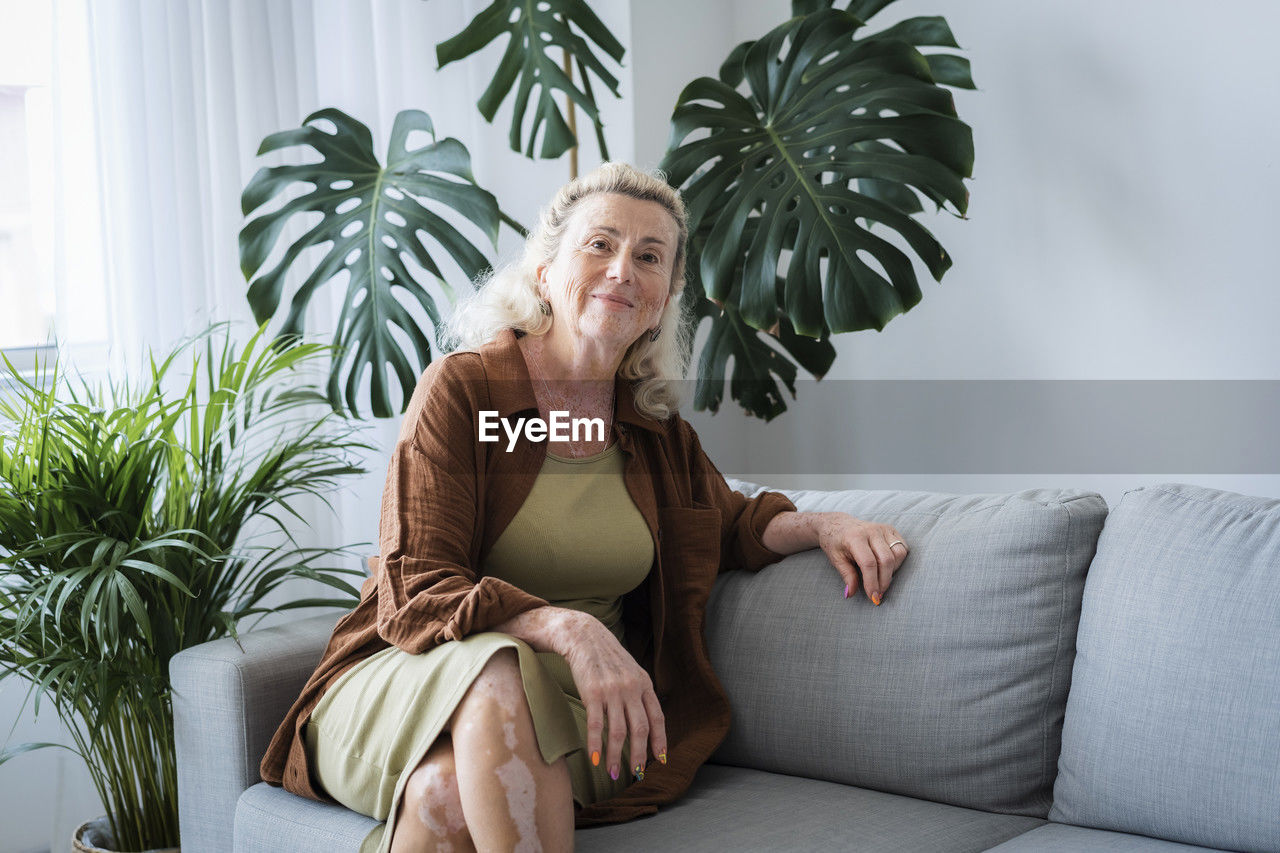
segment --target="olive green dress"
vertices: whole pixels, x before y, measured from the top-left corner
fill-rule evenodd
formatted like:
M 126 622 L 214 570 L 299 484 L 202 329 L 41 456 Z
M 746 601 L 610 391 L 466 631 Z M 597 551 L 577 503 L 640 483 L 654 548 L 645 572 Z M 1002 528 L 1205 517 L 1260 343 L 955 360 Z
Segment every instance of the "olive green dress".
M 388 823 L 375 829 L 362 845 L 362 851 L 388 851 L 392 834 L 387 828 L 396 813 L 406 780 L 429 750 L 472 683 L 495 651 L 515 647 L 542 757 L 549 765 L 565 755 L 576 804 L 587 805 L 616 795 L 633 780 L 625 769 L 617 781 L 610 779 L 604 759 L 594 768 L 586 754 L 586 713 L 564 657 L 551 652 L 536 652 L 522 640 L 499 632 L 481 632 L 413 656 L 392 646 L 357 664 L 329 688 L 315 708 L 306 727 L 306 747 L 318 783 L 340 804 Z M 621 596 L 638 586 L 649 572 L 654 556 L 651 534 L 626 490 L 623 475 L 623 457 L 616 444 L 595 456 L 571 459 L 548 455 L 527 500 L 491 549 L 484 570 L 556 605 L 590 613 L 599 619 L 622 641 Z

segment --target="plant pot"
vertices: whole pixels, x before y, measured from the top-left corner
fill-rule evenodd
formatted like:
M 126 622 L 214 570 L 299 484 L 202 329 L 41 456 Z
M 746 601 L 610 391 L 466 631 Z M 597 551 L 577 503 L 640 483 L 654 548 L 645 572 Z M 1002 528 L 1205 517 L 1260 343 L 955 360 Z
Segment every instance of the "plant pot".
M 81 825 L 75 832 L 72 839 L 72 847 L 73 853 L 117 853 L 108 818 L 104 815 Z M 180 853 L 180 847 L 174 847 L 143 851 L 143 853 Z

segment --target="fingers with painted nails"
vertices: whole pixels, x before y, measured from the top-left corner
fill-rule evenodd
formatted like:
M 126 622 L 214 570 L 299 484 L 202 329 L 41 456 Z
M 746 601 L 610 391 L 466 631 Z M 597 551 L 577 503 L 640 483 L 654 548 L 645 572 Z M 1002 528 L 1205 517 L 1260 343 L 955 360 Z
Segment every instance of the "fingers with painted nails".
M 562 654 L 569 665 L 587 714 L 587 753 L 593 766 L 599 766 L 602 761 L 615 781 L 624 773 L 629 774 L 637 781 L 643 780 L 650 753 L 663 765 L 667 761 L 667 745 L 664 716 L 649 675 L 598 619 L 582 614 Z M 627 755 L 623 757 L 623 744 L 629 738 Z
M 892 526 L 863 521 L 844 513 L 825 513 L 819 527 L 819 545 L 837 570 L 845 584 L 845 598 L 855 595 L 860 587 L 872 603 L 877 606 L 881 604 L 896 572 L 910 551 L 903 537 Z

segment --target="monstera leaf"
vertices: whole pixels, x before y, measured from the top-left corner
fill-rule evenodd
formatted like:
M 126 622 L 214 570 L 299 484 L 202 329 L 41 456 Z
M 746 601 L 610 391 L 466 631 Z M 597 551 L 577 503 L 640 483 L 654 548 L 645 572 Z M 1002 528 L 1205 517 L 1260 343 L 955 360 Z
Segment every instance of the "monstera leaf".
M 437 56 L 440 67 L 474 54 L 504 34 L 510 34 L 506 49 L 491 81 L 477 104 L 486 120 L 492 122 L 498 108 L 513 87 L 517 86 L 509 138 L 511 148 L 533 158 L 538 131 L 545 126 L 538 157 L 554 160 L 578 143 L 553 95 L 557 89 L 573 100 L 592 121 L 603 160 L 609 159 L 597 107 L 590 82 L 592 74 L 617 97 L 618 81 L 592 49 L 591 42 L 618 64 L 624 55 L 624 48 L 583 0 L 497 0 L 474 18 L 462 32 L 437 46 Z M 579 88 L 561 66 L 562 51 L 571 56 L 583 86 Z M 522 132 L 534 86 L 539 89 L 532 122 L 525 141 Z
M 302 334 L 304 310 L 318 289 L 346 269 L 350 275 L 334 341 L 341 353 L 333 362 L 328 388 L 331 404 L 340 409 L 344 394 L 347 408 L 356 414 L 359 385 L 366 374 L 371 375 L 370 405 L 376 417 L 390 417 L 407 406 L 420 371 L 431 361 L 431 343 L 397 295 L 397 291 L 414 300 L 438 327 L 441 315 L 430 292 L 414 278 L 405 262 L 406 254 L 434 278 L 450 298 L 453 292 L 436 262 L 442 249 L 471 280 L 489 266 L 484 254 L 427 203 L 448 208 L 470 221 L 494 244 L 502 217 L 494 197 L 474 183 L 468 150 L 452 137 L 437 141 L 429 115 L 416 109 L 402 112 L 394 119 L 385 168 L 377 160 L 368 128 L 337 109 L 326 109 L 308 116 L 301 128 L 276 133 L 263 140 L 258 155 L 295 146 L 308 146 L 321 156 L 321 162 L 259 169 L 241 195 L 245 216 L 299 185 L 310 189 L 248 222 L 240 233 L 241 267 L 250 284 L 247 297 L 258 323 L 267 321 L 280 310 L 286 275 L 306 249 L 328 247 L 293 295 L 279 335 L 286 338 Z M 299 214 L 323 215 L 287 248 L 277 265 L 263 269 L 286 224 Z M 387 364 L 393 367 L 401 390 L 401 405 L 393 409 L 387 379 Z M 433 141 L 413 150 L 406 146 L 411 131 L 425 131 Z M 413 365 L 392 331 L 396 328 L 410 340 L 417 362 Z M 324 120 L 334 125 L 333 133 L 317 125 Z
M 796 397 L 797 366 L 777 350 L 766 343 L 759 333 L 744 322 L 733 305 L 726 305 L 723 310 L 703 297 L 694 311 L 697 317 L 712 317 L 710 332 L 699 359 L 698 378 L 694 401 L 695 409 L 718 412 L 723 399 L 727 367 L 730 357 L 734 364 L 729 382 L 730 395 L 748 413 L 769 421 L 787 409 L 778 380 Z M 796 334 L 787 319 L 783 318 L 779 325 L 777 341 L 797 362 L 819 379 L 835 360 L 834 347 L 826 340 L 815 340 Z
M 918 47 L 958 47 L 946 21 L 940 17 L 917 17 L 902 21 L 876 34 L 874 38 L 898 38 Z M 938 83 L 959 88 L 975 89 L 968 59 L 952 54 L 942 53 L 927 53 L 925 57 L 934 80 Z M 872 16 L 890 4 L 895 0 L 849 0 L 845 11 L 864 22 L 869 22 Z M 801 16 L 838 6 L 834 0 L 792 0 L 792 16 Z
M 921 293 L 911 258 L 893 242 L 871 230 L 876 223 L 895 232 L 939 280 L 951 260 L 927 229 L 909 215 L 907 197 L 915 192 L 962 215 L 968 204 L 963 178 L 972 174 L 972 130 L 956 117 L 951 94 L 934 80 L 928 60 L 908 41 L 893 35 L 857 38 L 864 21 L 842 10 L 820 9 L 780 25 L 758 41 L 739 47 L 721 71 L 721 79 L 699 78 L 684 89 L 673 115 L 671 145 L 662 163 L 672 184 L 682 187 L 694 228 L 706 236 L 694 277 L 710 299 L 736 307 L 742 322 L 754 329 L 772 329 L 787 317 L 797 333 L 814 338 L 883 325 L 921 300 Z M 734 88 L 745 82 L 746 94 Z
M 685 288 L 682 299 L 696 326 L 709 319 L 709 331 L 698 361 L 694 409 L 718 412 L 723 399 L 728 365 L 732 358 L 732 372 L 729 382 L 729 395 L 749 413 L 769 421 L 787 409 L 779 380 L 795 398 L 797 363 L 817 379 L 824 376 L 836 357 L 834 348 L 826 337 L 816 340 L 797 334 L 787 318 L 781 317 L 775 329 L 764 334 L 745 324 L 732 300 L 721 307 L 707 299 L 695 281 Z M 706 230 L 691 236 L 689 266 L 696 266 Z M 734 275 L 741 278 L 740 263 Z

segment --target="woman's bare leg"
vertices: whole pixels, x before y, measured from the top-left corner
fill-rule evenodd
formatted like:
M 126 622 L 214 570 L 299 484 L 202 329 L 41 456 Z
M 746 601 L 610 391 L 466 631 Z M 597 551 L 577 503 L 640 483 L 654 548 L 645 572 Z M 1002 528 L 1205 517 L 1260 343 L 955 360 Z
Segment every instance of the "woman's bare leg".
M 515 649 L 503 649 L 490 659 L 446 725 L 442 735 L 407 781 L 391 846 L 392 853 L 424 850 L 453 853 L 475 850 L 511 850 L 520 853 L 572 851 L 575 812 L 567 764 L 563 757 L 550 766 L 542 760 L 525 694 Z
M 455 774 L 455 763 L 452 741 L 448 733 L 443 732 L 407 781 L 401 800 L 391 845 L 391 853 L 472 853 L 476 850 L 465 822 Z
M 504 649 L 495 653 L 469 690 L 450 721 L 459 794 L 466 822 L 476 847 L 482 850 L 510 850 L 516 853 L 556 853 L 573 850 L 574 816 L 570 777 L 564 757 L 549 766 L 542 759 L 524 689 L 515 649 Z

